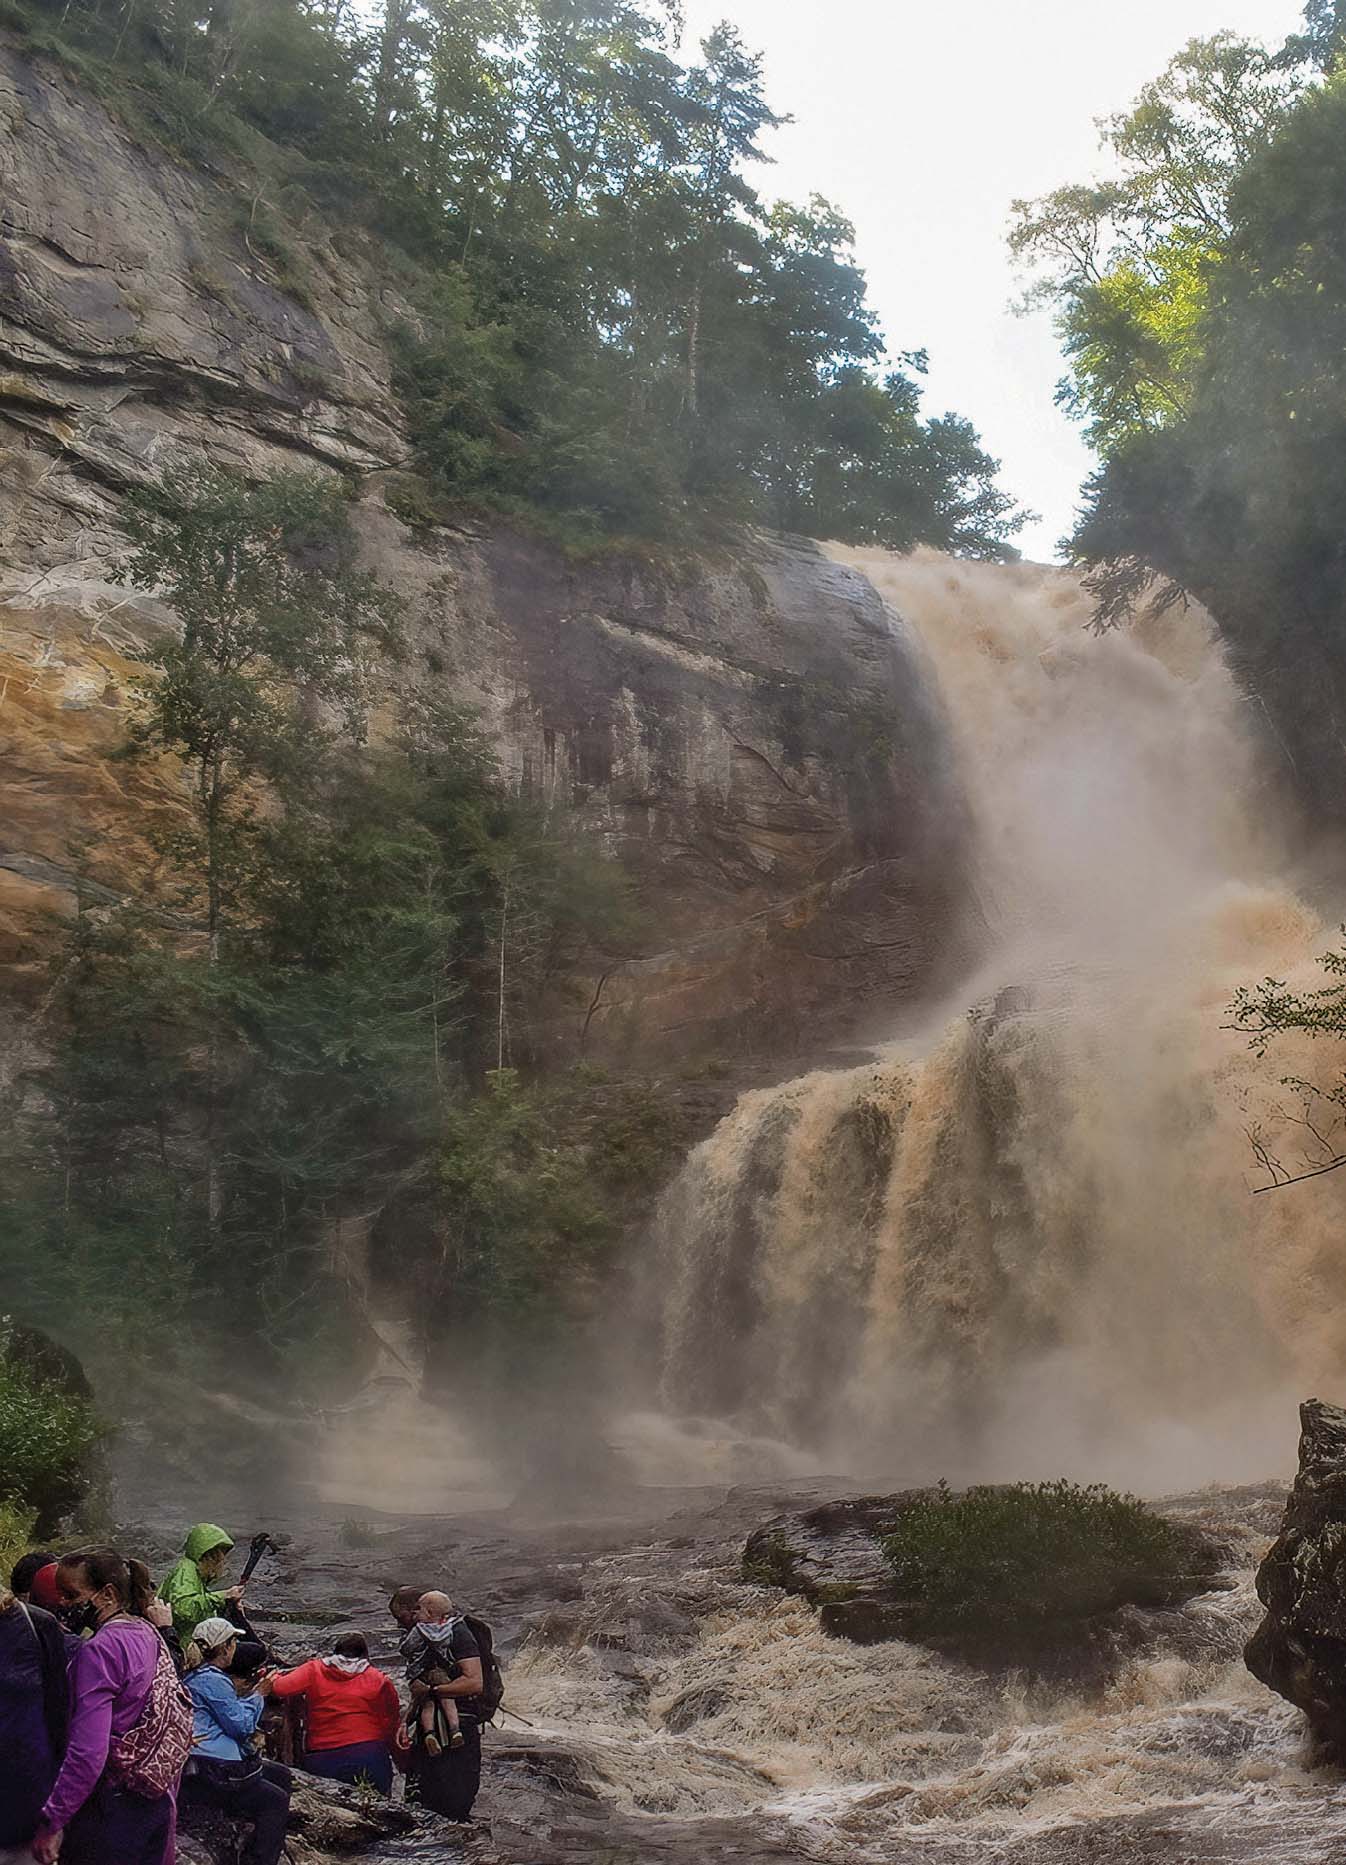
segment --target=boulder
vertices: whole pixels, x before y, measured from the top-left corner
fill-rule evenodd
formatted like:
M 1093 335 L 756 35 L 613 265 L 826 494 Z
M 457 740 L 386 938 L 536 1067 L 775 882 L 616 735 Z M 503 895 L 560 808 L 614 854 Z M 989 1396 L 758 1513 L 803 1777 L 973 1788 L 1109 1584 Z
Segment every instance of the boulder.
M 1346 1763 L 1346 1410 L 1315 1399 L 1302 1403 L 1298 1473 L 1287 1502 L 1280 1532 L 1257 1571 L 1257 1593 L 1267 1611 L 1246 1649 L 1245 1662 L 1256 1678 L 1305 1712 L 1316 1747 L 1327 1757 Z
M 1179 1520 L 1191 1553 L 1189 1574 L 1157 1585 L 1149 1579 L 1122 1588 L 1107 1610 L 1083 1613 L 1067 1607 L 1012 1619 L 998 1613 L 932 1611 L 924 1602 L 907 1597 L 897 1585 L 880 1544 L 907 1509 L 929 1497 L 929 1490 L 911 1490 L 889 1495 L 855 1497 L 772 1518 L 747 1538 L 741 1569 L 745 1580 L 783 1589 L 815 1606 L 823 1632 L 862 1646 L 905 1639 L 992 1673 L 1021 1671 L 1030 1681 L 1093 1690 L 1103 1688 L 1138 1651 L 1161 1646 L 1180 1654 L 1200 1636 L 1178 1609 L 1191 1597 L 1226 1584 L 1215 1577 L 1224 1552 L 1203 1523 Z
M 928 1495 L 928 1490 L 904 1490 L 895 1496 L 855 1496 L 774 1517 L 750 1534 L 744 1548 L 744 1578 L 798 1595 L 813 1606 L 882 1598 L 891 1592 L 891 1575 L 879 1541 L 907 1505 Z

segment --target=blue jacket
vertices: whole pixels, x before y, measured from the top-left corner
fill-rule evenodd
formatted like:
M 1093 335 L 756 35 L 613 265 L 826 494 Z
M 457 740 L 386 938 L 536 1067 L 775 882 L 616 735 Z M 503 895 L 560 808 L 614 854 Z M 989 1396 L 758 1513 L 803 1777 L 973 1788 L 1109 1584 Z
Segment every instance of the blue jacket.
M 227 1675 L 214 1665 L 205 1664 L 188 1673 L 184 1681 L 194 1706 L 193 1755 L 229 1761 L 244 1760 L 249 1752 L 248 1743 L 263 1714 L 264 1698 L 256 1692 L 240 1699 Z

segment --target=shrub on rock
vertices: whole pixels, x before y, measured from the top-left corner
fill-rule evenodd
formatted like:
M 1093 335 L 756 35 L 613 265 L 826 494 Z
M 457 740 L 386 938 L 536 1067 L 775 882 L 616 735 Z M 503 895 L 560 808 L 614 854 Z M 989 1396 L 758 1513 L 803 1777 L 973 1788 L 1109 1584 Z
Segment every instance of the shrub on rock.
M 1126 1604 L 1164 1606 L 1190 1596 L 1194 1572 L 1209 1572 L 1210 1551 L 1187 1529 L 1153 1512 L 1138 1500 L 1098 1484 L 1085 1486 L 1059 1481 L 976 1487 L 958 1494 L 943 1486 L 908 1506 L 882 1541 L 898 1593 L 917 1608 L 927 1623 L 993 1620 L 1004 1615 L 1019 1620 L 1085 1619 Z
M 87 1492 L 92 1477 L 94 1456 L 104 1430 L 87 1395 L 71 1387 L 70 1380 L 52 1378 L 35 1363 L 31 1353 L 16 1345 L 0 1319 L 0 1499 L 32 1515 L 32 1532 L 40 1536 L 50 1534 L 61 1518 L 75 1508 Z

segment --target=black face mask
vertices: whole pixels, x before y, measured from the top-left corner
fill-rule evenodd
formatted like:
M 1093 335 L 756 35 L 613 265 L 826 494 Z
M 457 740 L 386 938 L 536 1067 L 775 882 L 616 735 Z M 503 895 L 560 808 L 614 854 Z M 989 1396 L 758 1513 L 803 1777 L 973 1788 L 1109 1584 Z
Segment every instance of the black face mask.
M 60 1610 L 59 1615 L 66 1628 L 71 1632 L 76 1634 L 96 1630 L 99 1623 L 99 1610 L 93 1599 L 64 1606 Z

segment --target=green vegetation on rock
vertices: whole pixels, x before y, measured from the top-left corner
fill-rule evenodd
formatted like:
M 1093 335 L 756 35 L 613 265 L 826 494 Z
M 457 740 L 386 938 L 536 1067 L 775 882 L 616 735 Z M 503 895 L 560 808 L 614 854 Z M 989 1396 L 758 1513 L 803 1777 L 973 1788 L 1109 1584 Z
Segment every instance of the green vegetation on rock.
M 1136 1500 L 1098 1484 L 1085 1486 L 1059 1481 L 976 1487 L 960 1494 L 943 1487 L 905 1506 L 882 1544 L 900 1596 L 919 1607 L 925 1624 L 971 1620 L 1058 1620 L 1093 1616 L 1125 1603 L 1162 1604 L 1193 1591 L 1190 1578 L 1205 1562 L 1193 1536 Z
M 11 1550 L 11 1563 L 34 1531 L 47 1533 L 82 1500 L 92 1480 L 95 1456 L 104 1431 L 90 1400 L 43 1376 L 13 1345 L 0 1317 L 0 1549 Z
M 373 1282 L 424 1337 L 469 1309 L 473 1327 L 454 1330 L 458 1381 L 470 1377 L 502 1328 L 529 1330 L 539 1371 L 547 1342 L 585 1324 L 605 1257 L 666 1169 L 682 1137 L 676 1110 L 653 1084 L 609 1082 L 591 1070 L 535 1079 L 540 1034 L 586 954 L 623 952 L 636 926 L 622 873 L 553 810 L 545 818 L 505 786 L 476 724 L 453 705 L 403 698 L 392 735 L 372 743 L 366 731 L 368 657 L 396 649 L 399 614 L 390 595 L 353 567 L 342 491 L 301 474 L 254 487 L 212 474 L 156 490 L 130 507 L 128 578 L 170 594 L 184 627 L 151 647 L 124 756 L 162 759 L 182 774 L 148 830 L 159 860 L 140 897 L 121 905 L 82 900 L 53 961 L 44 1030 L 48 1054 L 16 1083 L 4 1133 L 7 1296 L 17 1315 L 78 1343 L 114 1401 L 134 1396 L 141 1365 L 181 1360 L 199 1383 L 276 1375 L 320 1393 L 349 1384 L 379 1349 L 365 1292 Z
M 1340 825 L 1345 793 L 1339 699 L 1346 677 L 1346 76 L 1346 12 L 1332 0 L 1312 0 L 1304 30 L 1273 55 L 1229 35 L 1191 44 L 1107 133 L 1116 173 L 1103 184 L 1072 187 L 1020 208 L 1013 243 L 1040 271 L 1038 291 L 1055 303 L 1072 370 L 1061 397 L 1083 420 L 1104 461 L 1090 485 L 1072 547 L 1098 595 L 1101 626 L 1125 619 L 1140 604 L 1198 597 L 1217 619 L 1241 680 L 1272 727 L 1273 754 L 1317 820 Z

